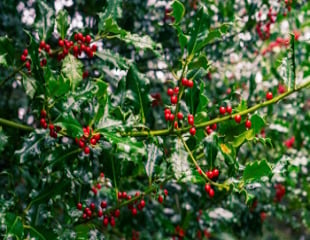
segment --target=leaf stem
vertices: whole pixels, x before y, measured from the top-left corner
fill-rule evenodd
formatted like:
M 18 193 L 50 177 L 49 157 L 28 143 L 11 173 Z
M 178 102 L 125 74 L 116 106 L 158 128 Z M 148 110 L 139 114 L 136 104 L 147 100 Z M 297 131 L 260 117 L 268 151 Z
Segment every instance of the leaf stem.
M 25 125 L 9 120 L 1 118 L 0 119 L 0 125 L 4 125 L 18 129 L 26 131 L 32 131 L 35 129 L 29 126 Z

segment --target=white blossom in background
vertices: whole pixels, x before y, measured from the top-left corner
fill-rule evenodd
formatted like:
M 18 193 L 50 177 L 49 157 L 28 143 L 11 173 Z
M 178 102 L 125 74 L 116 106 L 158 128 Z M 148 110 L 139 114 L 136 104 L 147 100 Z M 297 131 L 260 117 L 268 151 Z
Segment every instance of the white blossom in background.
M 65 7 L 71 7 L 73 4 L 73 0 L 55 0 L 54 4 L 56 13 L 57 13 Z
M 22 14 L 22 20 L 21 18 L 22 23 L 23 23 L 30 26 L 31 25 L 34 23 L 36 15 L 35 9 L 33 8 L 27 9 L 29 8 L 24 8 Z

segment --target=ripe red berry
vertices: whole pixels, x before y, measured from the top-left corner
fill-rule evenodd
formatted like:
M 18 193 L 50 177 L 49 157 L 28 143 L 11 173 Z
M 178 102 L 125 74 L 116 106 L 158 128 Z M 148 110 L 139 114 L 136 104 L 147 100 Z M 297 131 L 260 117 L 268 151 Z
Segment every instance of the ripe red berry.
M 116 209 L 114 213 L 114 215 L 117 219 L 120 215 L 120 210 L 118 209 Z
M 21 55 L 20 59 L 21 59 L 22 62 L 25 62 L 27 57 L 25 55 Z
M 142 199 L 140 202 L 140 205 L 143 209 L 145 206 L 145 201 Z
M 98 211 L 98 215 L 99 219 L 101 216 L 102 218 L 103 212 L 100 208 Z
M 84 149 L 84 153 L 87 154 L 91 153 L 90 152 L 90 149 L 87 145 Z
M 90 35 L 86 35 L 85 40 L 86 43 L 90 43 L 91 41 L 92 40 Z
M 30 61 L 27 61 L 25 65 L 25 67 L 29 70 L 31 66 L 31 65 Z
M 61 48 L 62 47 L 64 46 L 64 41 L 61 39 L 59 39 L 58 44 Z
M 189 114 L 188 117 L 188 124 L 193 125 L 194 123 L 194 118 L 192 114 Z
M 176 120 L 174 123 L 174 128 L 178 128 L 178 122 Z
M 46 122 L 45 118 L 41 118 L 40 121 L 40 125 L 43 126 Z
M 132 208 L 131 211 L 133 216 L 134 214 L 134 216 L 137 215 L 137 209 L 136 208 Z
M 219 176 L 219 170 L 215 168 L 212 172 L 213 174 L 214 179 L 215 178 Z
M 217 124 L 216 123 L 212 125 L 211 124 L 211 129 L 214 130 L 218 129 L 217 128 Z
M 158 197 L 158 202 L 161 203 L 163 202 L 163 198 L 160 194 Z
M 206 131 L 209 136 L 213 131 L 210 127 L 211 126 L 206 126 L 205 131 Z
M 171 103 L 173 104 L 177 104 L 178 100 L 177 96 L 171 96 Z
M 196 133 L 196 128 L 195 127 L 191 127 L 190 129 L 190 133 L 193 137 Z
M 107 202 L 106 201 L 102 201 L 100 205 L 102 209 L 103 208 L 106 208 L 107 206 Z
M 39 46 L 41 49 L 45 48 L 45 44 L 46 45 L 44 40 L 42 40 L 39 45 Z
M 103 225 L 106 226 L 108 225 L 109 221 L 108 217 L 104 217 L 103 221 Z
M 77 204 L 77 209 L 80 210 L 82 209 L 82 204 L 80 203 Z
M 174 91 L 174 94 L 178 94 L 179 92 L 179 87 L 175 87 L 173 91 Z
M 180 120 L 184 119 L 183 118 L 183 114 L 180 112 L 177 113 L 177 118 Z
M 206 174 L 209 179 L 212 179 L 214 176 L 212 171 L 208 171 Z
M 223 115 L 227 112 L 226 111 L 225 107 L 220 107 L 219 112 L 221 112 L 219 113 Z
M 94 135 L 95 140 L 98 142 L 99 141 L 101 136 L 100 133 L 98 133 Z
M 167 95 L 172 96 L 173 96 L 174 92 L 172 88 L 168 88 L 167 93 Z
M 89 208 L 86 212 L 87 216 L 90 217 L 92 216 L 92 212 Z
M 110 224 L 113 228 L 115 225 L 115 221 L 114 217 L 111 217 L 110 220 Z
M 241 115 L 237 114 L 235 117 L 235 121 L 236 123 L 240 123 L 241 121 Z
M 97 45 L 95 44 L 91 46 L 91 50 L 94 52 L 98 51 L 97 50 Z
M 126 192 L 122 192 L 122 198 L 126 199 L 125 198 L 127 197 L 127 193 Z
M 266 98 L 267 100 L 271 100 L 273 97 L 273 96 L 272 92 L 267 92 L 266 94 Z
M 118 199 L 121 199 L 122 197 L 122 192 L 118 192 Z
M 29 55 L 28 54 L 28 49 L 24 49 L 23 54 L 25 56 Z
M 191 80 L 188 80 L 187 85 L 189 88 L 192 88 L 194 84 L 195 83 Z
M 211 187 L 208 193 L 210 198 L 213 198 L 215 193 L 213 189 Z
M 175 116 L 173 115 L 175 114 L 170 114 L 169 117 L 169 121 L 172 121 L 170 122 L 174 121 Z
M 245 125 L 245 127 L 249 129 L 250 127 L 251 129 L 251 121 L 250 120 L 246 120 Z
M 92 187 L 91 191 L 95 194 L 93 195 L 97 195 L 97 191 L 98 192 L 96 188 L 94 187 Z
M 165 113 L 165 120 L 168 121 L 170 120 L 170 113 Z
M 90 141 L 90 142 L 92 145 L 96 145 L 96 141 L 97 142 L 95 138 L 93 136 Z
M 77 32 L 77 39 L 82 41 L 83 39 L 83 34 L 79 32 L 78 34 Z
M 79 141 L 79 146 L 80 148 L 84 148 L 85 147 L 85 143 L 81 138 Z
M 181 81 L 183 86 L 188 86 L 188 80 L 186 78 L 182 78 L 182 80 Z
M 198 168 L 197 170 L 200 176 L 201 174 L 202 176 L 202 172 L 201 168 Z
M 164 189 L 164 195 L 167 196 L 168 196 L 168 190 L 166 189 Z
M 210 184 L 206 183 L 205 186 L 205 190 L 208 194 L 211 188 Z
M 50 45 L 49 44 L 45 44 L 45 51 L 48 52 L 50 51 Z
M 232 107 L 231 106 L 227 106 L 226 109 L 227 113 L 230 114 L 232 113 Z
M 95 204 L 93 203 L 90 204 L 90 209 L 93 210 L 95 209 Z

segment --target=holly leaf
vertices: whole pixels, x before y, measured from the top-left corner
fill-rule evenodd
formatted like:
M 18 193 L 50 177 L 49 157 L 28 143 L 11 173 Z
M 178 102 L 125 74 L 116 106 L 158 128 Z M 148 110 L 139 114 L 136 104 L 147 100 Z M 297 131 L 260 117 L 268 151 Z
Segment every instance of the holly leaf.
M 55 122 L 54 120 L 54 124 L 62 128 L 67 134 L 68 135 L 74 138 L 75 137 L 81 137 L 83 134 L 83 129 L 81 125 L 77 120 L 73 114 L 72 112 L 64 112 Z
M 63 60 L 62 67 L 62 72 L 64 75 L 66 79 L 68 79 L 73 90 L 76 89 L 77 85 L 83 80 L 82 76 L 82 72 L 83 64 L 77 59 L 74 56 L 70 54 Z
M 69 30 L 69 25 L 68 12 L 64 9 L 60 11 L 59 11 L 56 17 L 57 30 L 60 35 L 62 39 L 65 39 L 67 32 L 68 28 Z
M 38 1 L 37 3 L 38 9 L 35 21 L 36 29 L 38 29 L 39 38 L 42 40 L 44 40 L 48 39 L 51 35 L 54 29 L 55 19 L 54 11 L 48 4 L 43 1 Z
M 0 57 L 0 66 L 3 65 L 1 66 L 7 67 L 6 54 L 7 56 L 6 52 L 5 54 L 1 54 Z
M 145 165 L 145 169 L 150 181 L 151 181 L 155 166 L 156 161 L 158 161 L 163 155 L 161 150 L 155 143 L 151 143 L 146 146 L 147 152 L 147 161 Z
M 20 216 L 16 216 L 15 214 L 11 213 L 6 213 L 5 216 L 5 224 L 7 227 L 5 234 L 5 239 L 10 239 L 13 237 L 17 239 L 23 239 L 24 234 L 24 230 L 22 220 Z
M 272 173 L 272 169 L 269 163 L 265 160 L 256 160 L 258 161 L 251 162 L 247 164 L 245 168 L 243 173 L 242 180 L 247 183 L 258 181 L 263 177 L 267 177 L 271 175 Z
M 23 73 L 22 83 L 25 90 L 25 93 L 32 99 L 34 96 L 36 92 L 37 88 L 37 83 L 35 79 L 30 76 L 27 76 L 29 75 Z
M 108 49 L 103 49 L 102 51 L 98 52 L 95 53 L 96 56 L 100 58 L 104 62 L 115 68 L 125 70 L 129 69 L 129 65 L 131 64 L 131 61 L 128 59 L 121 56 L 117 53 L 115 53 L 111 51 Z
M 174 0 L 174 1 L 171 6 L 172 6 L 172 16 L 173 16 L 175 20 L 173 24 L 176 25 L 178 25 L 182 19 L 185 13 L 185 8 L 183 4 L 179 1 L 178 0 Z

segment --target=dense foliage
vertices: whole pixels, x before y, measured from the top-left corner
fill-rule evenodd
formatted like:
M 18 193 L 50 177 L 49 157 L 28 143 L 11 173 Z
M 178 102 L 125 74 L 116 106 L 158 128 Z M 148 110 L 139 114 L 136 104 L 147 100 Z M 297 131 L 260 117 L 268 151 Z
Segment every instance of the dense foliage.
M 285 239 L 310 238 L 310 189 L 309 185 L 310 155 L 310 43 L 310 2 L 305 0 L 266 1 L 230 0 L 221 1 L 203 0 L 146 1 L 138 0 L 72 1 L 15 1 L 2 0 L 0 4 L 1 13 L 0 32 L 0 185 L 0 237 L 6 239 Z

